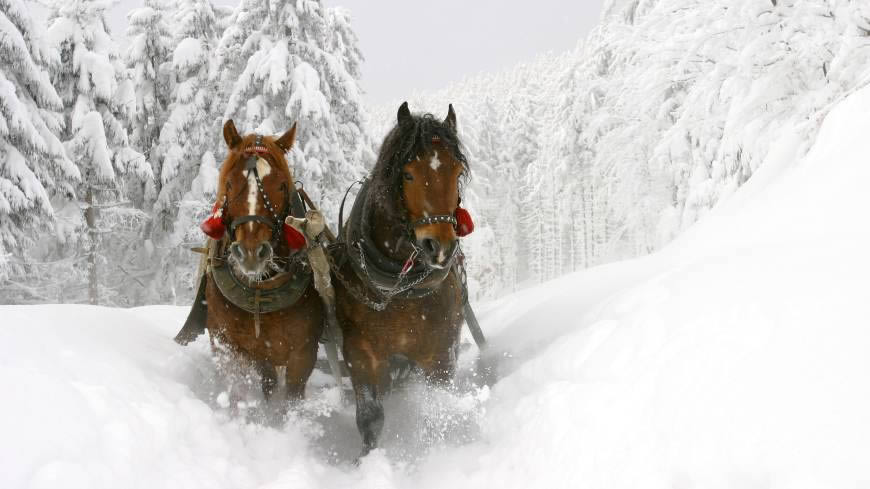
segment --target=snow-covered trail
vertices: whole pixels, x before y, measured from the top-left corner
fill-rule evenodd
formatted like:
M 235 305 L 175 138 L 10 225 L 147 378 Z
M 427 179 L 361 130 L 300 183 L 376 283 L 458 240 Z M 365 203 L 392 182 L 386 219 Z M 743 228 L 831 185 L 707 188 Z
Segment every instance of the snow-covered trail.
M 318 387 L 327 380 L 315 377 L 305 413 L 276 428 L 228 417 L 214 396 L 219 384 L 204 340 L 184 349 L 170 341 L 185 313 L 183 308 L 161 307 L 121 310 L 76 306 L 0 307 L 0 488 L 138 488 L 470 487 L 717 488 L 870 487 L 870 227 L 867 213 L 870 208 L 870 89 L 863 89 L 838 106 L 828 118 L 811 153 L 795 162 L 796 138 L 785 129 L 769 159 L 745 187 L 661 253 L 568 276 L 479 307 L 492 346 L 483 359 L 497 372 L 492 389 L 428 393 L 414 386 L 387 405 L 386 450 L 372 453 L 357 468 L 348 463 L 359 443 L 349 408 L 336 408 L 335 391 Z M 471 372 L 470 351 L 466 352 L 464 374 Z

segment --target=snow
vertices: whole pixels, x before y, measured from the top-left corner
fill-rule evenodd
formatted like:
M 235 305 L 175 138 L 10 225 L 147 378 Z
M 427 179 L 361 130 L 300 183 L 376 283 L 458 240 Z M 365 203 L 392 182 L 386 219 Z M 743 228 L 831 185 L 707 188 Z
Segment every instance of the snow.
M 13 187 L 7 196 L 5 192 L 0 191 L 0 213 L 5 214 L 22 210 L 28 207 L 39 207 L 40 211 L 50 217 L 53 213 L 50 203 L 50 199 L 43 186 L 39 184 L 38 180 L 30 168 L 28 168 L 26 158 L 13 146 L 0 143 L 6 166 L 5 171 L 6 175 L 0 174 L 0 179 L 5 180 L 8 175 L 9 180 L 18 185 Z
M 300 108 L 299 113 L 299 118 L 309 118 L 313 120 L 317 120 L 329 113 L 329 106 L 327 100 L 320 91 L 320 77 L 317 71 L 309 64 L 303 62 L 293 69 L 292 92 L 287 103 L 287 107 L 291 107 L 299 104 Z
M 113 180 L 115 176 L 108 144 L 106 138 L 102 116 L 99 112 L 91 111 L 85 114 L 78 122 L 79 131 L 76 135 L 76 141 L 81 141 L 81 144 L 85 146 L 85 155 L 91 159 L 91 164 L 96 176 L 99 181 L 109 181 Z
M 173 58 L 172 62 L 176 70 L 183 73 L 185 69 L 198 66 L 202 63 L 205 55 L 205 51 L 200 40 L 193 38 L 185 38 L 179 42 L 173 53 Z
M 431 391 L 413 385 L 386 404 L 385 446 L 354 465 L 350 462 L 360 445 L 349 407 L 338 407 L 327 377 L 316 374 L 309 386 L 309 401 L 283 424 L 248 422 L 221 407 L 223 389 L 204 339 L 184 349 L 170 341 L 187 312 L 182 308 L 156 306 L 129 310 L 57 305 L 0 307 L 0 387 L 5 396 L 0 408 L 0 481 L 7 488 L 100 487 L 337 487 L 389 487 L 796 488 L 861 487 L 870 483 L 870 382 L 869 330 L 870 232 L 866 224 L 869 140 L 870 86 L 850 96 L 829 114 L 812 149 L 803 159 L 794 158 L 801 131 L 785 128 L 753 178 L 662 252 L 640 259 L 594 268 L 477 307 L 491 344 L 481 361 L 492 368 L 492 387 Z M 473 346 L 462 355 L 461 380 L 474 373 Z

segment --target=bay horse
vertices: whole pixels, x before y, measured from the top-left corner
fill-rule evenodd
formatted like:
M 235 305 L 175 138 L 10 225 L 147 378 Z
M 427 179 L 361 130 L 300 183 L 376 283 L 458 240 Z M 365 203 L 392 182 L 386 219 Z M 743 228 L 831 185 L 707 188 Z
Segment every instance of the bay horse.
M 447 385 L 454 377 L 466 292 L 463 271 L 458 263 L 459 250 L 457 237 L 471 231 L 473 225 L 460 204 L 461 181 L 467 176 L 469 167 L 456 132 L 456 117 L 451 104 L 445 121 L 438 121 L 430 114 L 412 116 L 406 102 L 399 108 L 396 125 L 384 139 L 375 167 L 359 192 L 346 225 L 340 231 L 342 246 L 333 255 L 338 313 L 343 335 L 343 352 L 355 393 L 357 426 L 363 441 L 363 456 L 376 446 L 385 419 L 382 400 L 390 385 L 391 366 L 409 363 L 424 373 L 429 382 Z
M 286 216 L 304 217 L 304 209 L 285 156 L 295 141 L 296 125 L 278 138 L 251 134 L 241 137 L 231 119 L 224 125 L 223 134 L 229 152 L 220 170 L 217 200 L 212 216 L 202 225 L 203 232 L 220 241 L 210 247 L 208 270 L 203 287 L 207 304 L 206 322 L 213 350 L 221 354 L 228 353 L 233 361 L 249 362 L 259 372 L 264 395 L 268 400 L 277 384 L 277 367 L 286 367 L 287 396 L 291 401 L 303 399 L 306 383 L 314 367 L 324 319 L 321 301 L 313 286 L 310 272 L 301 258 L 299 237 L 284 224 Z

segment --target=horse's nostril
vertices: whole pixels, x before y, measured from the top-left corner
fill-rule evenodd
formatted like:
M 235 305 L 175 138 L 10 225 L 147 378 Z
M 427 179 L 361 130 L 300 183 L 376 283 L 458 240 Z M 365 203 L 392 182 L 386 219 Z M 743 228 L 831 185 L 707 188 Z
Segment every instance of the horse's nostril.
M 421 244 L 424 251 L 428 254 L 432 256 L 437 255 L 440 249 L 440 244 L 437 239 L 429 238 L 424 238 Z
M 239 243 L 233 243 L 230 248 L 231 254 L 237 258 L 237 259 L 241 260 L 244 258 L 243 253 L 243 251 Z
M 272 248 L 270 244 L 266 242 L 259 244 L 257 251 L 257 255 L 260 260 L 264 260 L 270 257 L 272 253 Z

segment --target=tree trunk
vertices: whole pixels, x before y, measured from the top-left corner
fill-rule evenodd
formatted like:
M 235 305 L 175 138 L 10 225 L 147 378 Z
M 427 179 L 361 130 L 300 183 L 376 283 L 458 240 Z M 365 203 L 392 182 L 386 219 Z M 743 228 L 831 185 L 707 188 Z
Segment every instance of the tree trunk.
M 587 192 L 586 185 L 582 183 L 581 189 L 583 208 L 583 248 L 584 258 L 583 262 L 584 268 L 589 268 L 590 264 L 590 245 L 592 243 L 594 228 L 591 229 L 593 216 L 591 207 L 592 201 L 592 190 L 590 187 L 589 192 L 590 197 L 587 202 Z
M 94 198 L 93 189 L 89 188 L 86 194 L 86 200 L 87 206 L 85 212 L 85 216 L 88 232 L 88 267 L 89 289 L 89 303 L 93 305 L 98 305 L 99 301 L 97 258 L 97 230 L 96 226 L 97 216 L 97 210 L 94 206 Z

